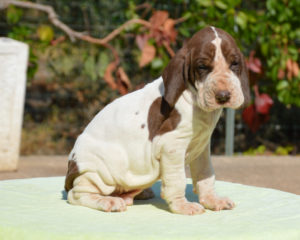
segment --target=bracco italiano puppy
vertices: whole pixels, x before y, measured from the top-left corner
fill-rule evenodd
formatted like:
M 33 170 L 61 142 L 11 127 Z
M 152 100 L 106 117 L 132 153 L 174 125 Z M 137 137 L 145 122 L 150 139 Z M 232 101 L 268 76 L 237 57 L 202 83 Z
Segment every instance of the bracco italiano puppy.
M 148 84 L 144 88 L 126 95 L 114 101 L 97 114 L 78 138 L 69 156 L 69 162 L 65 185 L 69 203 L 109 212 L 120 211 L 125 211 L 127 206 L 133 204 L 133 200 L 138 194 L 147 197 L 151 191 L 144 191 L 159 179 L 162 181 L 161 196 L 167 203 L 171 211 L 175 213 L 191 215 L 204 213 L 204 208 L 215 210 L 230 209 L 234 208 L 234 203 L 227 198 L 220 197 L 215 193 L 214 186 L 215 177 L 210 158 L 210 139 L 223 108 L 238 108 L 250 101 L 247 71 L 243 57 L 234 40 L 229 34 L 220 29 L 212 27 L 208 27 L 196 33 L 188 42 L 172 59 L 160 78 Z M 194 191 L 199 197 L 199 203 L 189 202 L 185 197 L 186 180 L 185 171 L 185 164 L 190 165 Z

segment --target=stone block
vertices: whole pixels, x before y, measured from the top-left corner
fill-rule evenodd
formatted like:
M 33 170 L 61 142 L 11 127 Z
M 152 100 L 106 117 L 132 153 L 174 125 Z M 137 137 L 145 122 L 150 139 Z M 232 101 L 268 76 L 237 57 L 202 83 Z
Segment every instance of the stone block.
M 19 156 L 22 124 L 23 120 L 24 103 L 26 84 L 26 76 L 28 57 L 29 48 L 27 44 L 7 38 L 0 38 L 0 123 L 0 171 L 8 171 L 17 169 Z

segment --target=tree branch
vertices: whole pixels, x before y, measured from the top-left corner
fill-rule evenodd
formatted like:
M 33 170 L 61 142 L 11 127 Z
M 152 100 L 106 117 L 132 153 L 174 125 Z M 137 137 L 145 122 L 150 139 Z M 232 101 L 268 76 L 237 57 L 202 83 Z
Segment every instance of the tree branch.
M 92 37 L 93 36 L 85 35 L 84 33 L 78 32 L 74 30 L 69 27 L 64 23 L 58 19 L 57 15 L 52 6 L 35 3 L 28 1 L 8 0 L 4 0 L 0 6 L 2 8 L 7 8 L 10 4 L 22 8 L 26 8 L 35 9 L 47 13 L 49 21 L 55 26 L 60 29 L 67 34 L 71 41 L 75 41 L 75 39 L 78 39 L 103 46 L 111 50 L 113 54 L 115 59 L 115 63 L 117 64 L 119 63 L 119 59 L 117 51 L 108 43 L 110 41 L 119 34 L 127 27 L 133 24 L 138 24 L 146 26 L 148 28 L 150 28 L 151 24 L 145 20 L 139 19 L 133 19 L 126 22 L 112 32 L 104 38 L 101 39 Z
M 107 43 L 110 41 L 119 34 L 127 27 L 130 25 L 134 24 L 138 24 L 143 25 L 149 28 L 151 25 L 150 23 L 144 20 L 140 19 L 133 19 L 126 22 L 112 32 L 104 38 L 101 39 L 92 37 L 83 33 L 75 31 L 58 19 L 57 15 L 52 6 L 35 3 L 28 1 L 9 0 L 5 0 L 3 8 L 8 7 L 6 6 L 12 5 L 23 8 L 27 8 L 34 9 L 45 12 L 48 14 L 48 18 L 51 23 L 66 33 L 73 42 L 75 39 L 79 39 L 107 47 Z
M 81 32 L 76 31 L 71 28 L 61 21 L 59 19 L 57 15 L 52 6 L 35 3 L 29 1 L 9 0 L 1 0 L 0 5 L 0 9 L 6 8 L 10 5 L 13 5 L 17 7 L 24 8 L 35 9 L 47 13 L 49 21 L 55 26 L 60 29 L 67 34 L 71 41 L 78 39 L 95 44 L 100 45 L 111 50 L 113 54 L 115 59 L 114 63 L 117 65 L 119 64 L 119 57 L 117 51 L 108 43 L 118 35 L 125 29 L 129 26 L 135 24 L 143 25 L 149 29 L 151 28 L 152 24 L 146 20 L 140 19 L 132 19 L 126 22 L 113 31 L 104 38 L 95 38 L 91 36 Z M 172 58 L 175 54 L 175 53 L 167 42 L 163 42 L 164 46 Z M 186 20 L 185 18 L 176 19 L 174 23 L 177 24 L 182 22 Z M 161 26 L 160 31 L 165 31 Z
M 170 56 L 173 57 L 175 56 L 175 52 L 173 50 L 170 46 L 168 42 L 167 41 L 163 41 L 163 45 L 166 49 Z
M 3 1 L 0 6 L 0 8 L 6 8 L 10 5 L 12 5 L 23 8 L 27 8 L 34 9 L 48 13 L 48 18 L 51 23 L 66 33 L 73 42 L 76 39 L 80 39 L 86 41 L 96 44 L 102 45 L 106 47 L 106 44 L 114 38 L 119 34 L 127 27 L 134 24 L 138 24 L 143 25 L 148 28 L 151 28 L 151 23 L 145 20 L 141 19 L 132 19 L 126 22 L 105 37 L 101 39 L 92 37 L 83 33 L 75 31 L 58 19 L 57 15 L 52 6 L 35 3 L 29 1 L 9 0 L 1 0 Z M 175 20 L 175 24 L 178 24 L 186 20 L 185 18 L 180 18 Z
M 67 34 L 71 40 L 72 41 L 76 40 L 74 39 L 76 38 L 80 38 L 82 34 L 82 33 L 77 32 L 70 28 L 65 24 L 59 20 L 54 10 L 51 6 L 45 5 L 40 4 L 27 1 L 9 0 L 5 0 L 7 6 L 12 5 L 23 8 L 27 8 L 34 9 L 45 12 L 48 14 L 48 18 L 52 24 L 59 28 Z
M 187 20 L 187 18 L 183 17 L 177 19 L 175 19 L 174 22 L 175 25 L 179 24 Z

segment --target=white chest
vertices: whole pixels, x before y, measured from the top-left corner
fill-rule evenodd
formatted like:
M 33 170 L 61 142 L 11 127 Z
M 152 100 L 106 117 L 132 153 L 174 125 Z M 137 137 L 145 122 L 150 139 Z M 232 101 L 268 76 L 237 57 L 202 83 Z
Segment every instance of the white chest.
M 190 123 L 188 128 L 189 130 L 189 141 L 188 146 L 186 152 L 186 161 L 187 165 L 190 161 L 192 161 L 200 155 L 204 150 L 210 142 L 211 136 L 216 125 L 222 112 L 222 108 L 211 112 L 206 112 L 202 110 L 195 106 L 192 109 L 192 113 L 190 116 Z

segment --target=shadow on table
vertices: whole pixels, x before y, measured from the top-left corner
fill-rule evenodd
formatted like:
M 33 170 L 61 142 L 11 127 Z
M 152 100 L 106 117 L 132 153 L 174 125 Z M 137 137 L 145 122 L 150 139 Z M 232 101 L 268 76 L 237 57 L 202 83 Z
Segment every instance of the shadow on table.
M 69 194 L 64 190 L 62 191 L 61 192 L 62 196 L 62 200 L 67 200 L 67 196 Z
M 167 204 L 160 196 L 161 182 L 159 181 L 152 186 L 152 189 L 155 195 L 155 197 L 151 199 L 145 200 L 134 200 L 134 204 L 137 205 L 143 205 L 150 204 L 154 206 L 159 209 L 168 211 L 169 209 Z M 192 184 L 187 184 L 186 189 L 186 196 L 188 200 L 189 201 L 193 202 L 197 202 L 198 200 L 196 194 L 193 193 L 193 188 Z M 64 189 L 63 191 L 61 191 L 62 196 L 62 200 L 67 200 L 67 193 Z
M 160 196 L 160 195 L 161 181 L 157 182 L 152 186 L 152 189 L 155 195 L 155 197 L 151 199 L 147 200 L 135 200 L 134 203 L 135 205 L 139 205 L 150 204 L 159 209 L 169 211 L 168 205 L 167 204 Z M 194 202 L 198 202 L 198 197 L 193 192 L 193 185 L 191 184 L 187 184 L 186 189 L 186 197 L 188 201 Z

